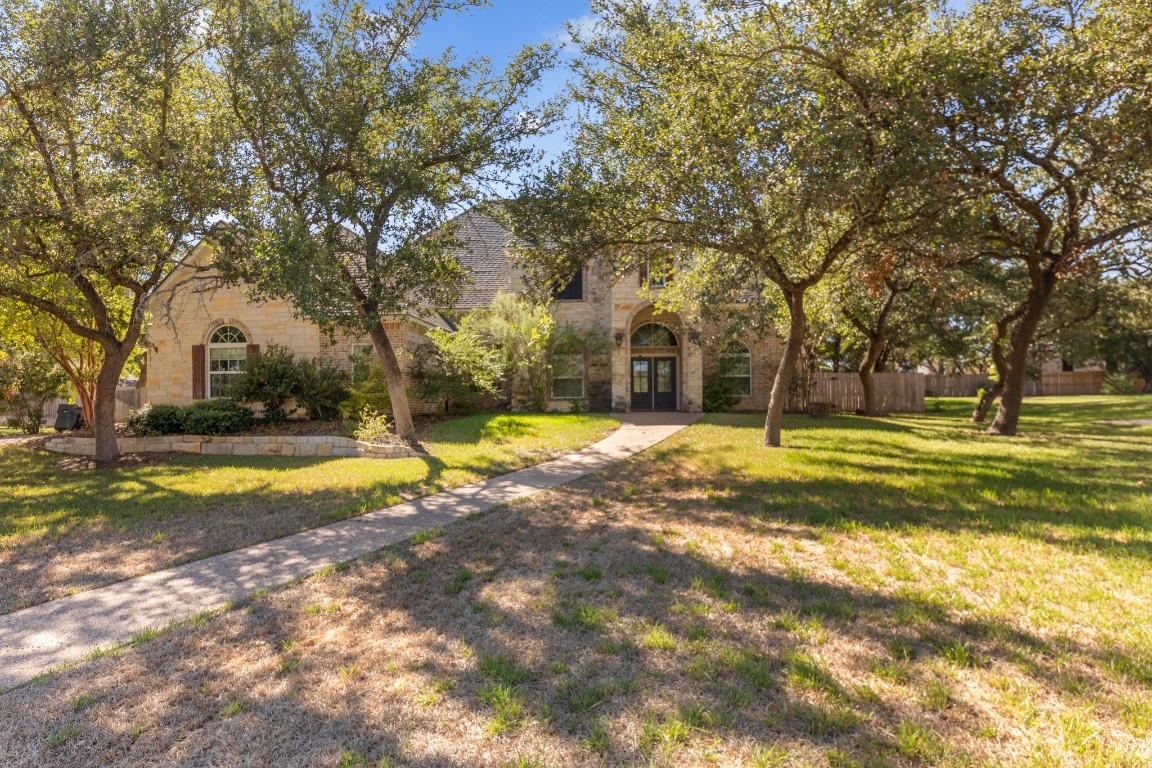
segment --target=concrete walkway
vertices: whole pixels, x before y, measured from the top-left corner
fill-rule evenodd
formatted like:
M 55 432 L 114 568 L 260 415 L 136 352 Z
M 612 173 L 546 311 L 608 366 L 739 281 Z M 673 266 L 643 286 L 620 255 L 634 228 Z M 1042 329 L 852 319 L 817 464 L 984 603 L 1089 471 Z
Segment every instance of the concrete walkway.
M 0 616 L 0 691 L 18 685 L 55 666 L 77 660 L 93 649 L 118 644 L 147 629 L 153 629 L 245 598 L 257 590 L 277 587 L 336 563 L 349 561 L 416 534 L 577 479 L 651 447 L 697 420 L 700 414 L 664 413 L 620 415 L 623 426 L 605 439 L 578 452 L 553 461 L 311 530 L 125 581 Z

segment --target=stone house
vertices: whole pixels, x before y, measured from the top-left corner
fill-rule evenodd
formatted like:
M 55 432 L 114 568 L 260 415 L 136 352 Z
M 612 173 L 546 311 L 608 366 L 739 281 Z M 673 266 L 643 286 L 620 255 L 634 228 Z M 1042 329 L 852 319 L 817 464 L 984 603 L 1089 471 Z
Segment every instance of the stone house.
M 604 335 L 608 351 L 553 361 L 552 409 L 612 410 L 618 412 L 649 410 L 701 411 L 706 376 L 717 375 L 723 355 L 727 364 L 723 366 L 740 398 L 735 410 L 762 410 L 767 407 L 768 395 L 783 348 L 778 337 L 717 340 L 716 329 L 690 316 L 660 312 L 653 305 L 663 287 L 662 280 L 634 274 L 616 280 L 604 266 L 586 265 L 568 285 L 554 291 L 552 309 L 558 325 Z M 222 286 L 212 281 L 210 244 L 198 246 L 164 283 L 149 303 L 147 387 L 150 402 L 183 405 L 221 394 L 249 357 L 271 343 L 289 347 L 301 358 L 326 357 L 349 368 L 354 355 L 371 348 L 367 339 L 340 333 L 331 339 L 313 323 L 296 317 L 290 305 L 280 300 L 253 302 L 244 286 Z M 431 311 L 386 319 L 386 329 L 405 366 L 431 328 L 452 329 L 451 315 L 488 306 L 499 291 L 525 291 L 523 276 L 513 264 L 509 234 L 497 221 L 476 209 L 452 220 L 463 247 L 456 255 L 472 277 L 453 313 Z M 414 412 L 432 412 L 437 406 L 413 401 Z M 527 400 L 513 391 L 512 407 L 522 406 Z

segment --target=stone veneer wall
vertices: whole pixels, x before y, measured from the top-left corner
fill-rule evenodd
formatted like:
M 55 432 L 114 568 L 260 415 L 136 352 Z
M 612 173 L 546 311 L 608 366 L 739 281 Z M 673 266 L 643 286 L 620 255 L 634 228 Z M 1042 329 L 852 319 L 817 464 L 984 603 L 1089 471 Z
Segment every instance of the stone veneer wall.
M 281 300 L 253 301 L 244 287 L 218 284 L 211 269 L 211 246 L 202 243 L 149 302 L 147 382 L 149 402 L 185 406 L 194 403 L 192 385 L 192 346 L 207 343 L 212 331 L 224 324 L 237 326 L 245 333 L 248 343 L 267 347 L 275 343 L 290 348 L 298 358 L 329 358 L 337 367 L 350 370 L 353 345 L 370 342 L 369 338 L 338 331 L 331 339 L 310 321 L 297 317 L 291 305 Z M 425 339 L 425 330 L 416 324 L 392 318 L 385 322 L 385 330 L 396 349 L 402 367 L 408 371 L 412 355 Z M 422 402 L 410 397 L 411 410 L 417 414 L 437 412 L 439 404 Z
M 214 437 L 191 435 L 171 435 L 167 436 L 117 438 L 120 451 L 127 453 L 152 452 L 180 452 L 208 455 L 251 456 L 282 456 L 400 458 L 414 457 L 422 455 L 408 446 L 379 445 L 337 436 L 236 436 Z M 94 454 L 95 439 L 83 437 L 54 437 L 45 442 L 45 450 L 64 454 L 89 456 Z

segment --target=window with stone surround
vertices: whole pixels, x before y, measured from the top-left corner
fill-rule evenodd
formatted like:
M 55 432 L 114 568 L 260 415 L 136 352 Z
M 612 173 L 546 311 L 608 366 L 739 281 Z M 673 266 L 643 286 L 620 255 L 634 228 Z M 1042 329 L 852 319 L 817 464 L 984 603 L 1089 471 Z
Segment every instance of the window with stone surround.
M 558 282 L 553 289 L 553 298 L 558 301 L 580 301 L 584 300 L 584 271 L 581 267 L 566 284 Z
M 732 393 L 743 396 L 748 396 L 752 394 L 751 379 L 751 357 L 749 348 L 743 343 L 737 340 L 733 340 L 725 347 L 720 356 L 720 366 L 722 374 L 729 383 Z
M 557 357 L 553 360 L 552 371 L 552 398 L 557 399 L 582 399 L 584 395 L 584 361 L 582 355 L 566 355 Z
M 227 324 L 215 330 L 209 339 L 208 352 L 208 398 L 227 397 L 230 386 L 243 371 L 247 360 L 247 338 L 241 329 Z

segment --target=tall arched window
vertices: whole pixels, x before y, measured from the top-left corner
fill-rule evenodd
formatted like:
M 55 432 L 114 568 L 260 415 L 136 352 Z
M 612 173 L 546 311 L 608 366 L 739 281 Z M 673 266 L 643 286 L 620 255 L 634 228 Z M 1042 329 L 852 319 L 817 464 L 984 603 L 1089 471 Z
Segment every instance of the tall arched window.
M 720 368 L 721 374 L 728 382 L 733 393 L 742 396 L 751 396 L 751 357 L 749 348 L 743 343 L 737 340 L 732 340 L 722 351 L 720 357 Z
M 650 323 L 639 327 L 632 335 L 630 345 L 634 348 L 657 347 L 678 347 L 676 338 L 672 331 L 664 325 Z
M 227 397 L 230 383 L 243 371 L 247 357 L 247 340 L 245 334 L 236 326 L 225 325 L 215 330 L 209 339 L 208 364 L 209 398 Z

